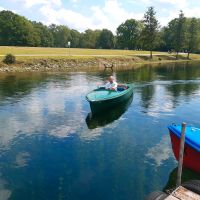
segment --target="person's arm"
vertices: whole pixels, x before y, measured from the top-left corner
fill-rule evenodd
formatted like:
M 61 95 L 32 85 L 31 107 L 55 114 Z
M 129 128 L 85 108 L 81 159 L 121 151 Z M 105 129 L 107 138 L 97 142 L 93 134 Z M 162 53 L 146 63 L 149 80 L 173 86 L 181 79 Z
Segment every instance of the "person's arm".
M 105 89 L 110 89 L 110 83 L 108 81 L 105 85 Z
M 114 90 L 116 91 L 117 89 L 117 83 L 115 82 L 113 82 L 113 86 L 109 89 Z

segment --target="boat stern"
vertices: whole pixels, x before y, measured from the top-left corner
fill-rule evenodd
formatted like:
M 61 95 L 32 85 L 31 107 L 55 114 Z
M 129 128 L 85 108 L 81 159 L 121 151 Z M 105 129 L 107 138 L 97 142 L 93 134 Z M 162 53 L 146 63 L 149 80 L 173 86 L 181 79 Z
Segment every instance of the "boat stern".
M 190 136 L 189 138 L 192 129 L 191 127 L 187 127 L 186 130 L 186 134 L 184 150 L 183 165 L 183 166 L 188 168 L 199 173 L 200 173 L 200 153 L 196 147 L 196 146 L 193 145 Z M 169 131 L 171 140 L 171 143 L 174 155 L 177 161 L 178 161 L 179 157 L 180 142 L 181 134 L 181 126 L 171 125 L 172 126 L 168 126 Z M 195 133 L 195 131 L 194 131 L 194 135 L 199 133 Z
M 169 126 L 168 127 L 168 128 L 170 136 L 172 148 L 174 155 L 177 161 L 178 161 L 179 154 L 180 142 L 180 137 L 179 137 L 177 132 L 176 131 L 176 130 L 174 126 L 176 125 L 171 125 Z

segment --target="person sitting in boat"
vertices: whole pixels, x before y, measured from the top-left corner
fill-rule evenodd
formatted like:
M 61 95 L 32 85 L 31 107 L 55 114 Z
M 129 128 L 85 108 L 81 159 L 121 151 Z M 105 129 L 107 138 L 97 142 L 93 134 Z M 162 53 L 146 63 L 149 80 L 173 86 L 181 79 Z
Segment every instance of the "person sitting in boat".
M 113 76 L 110 76 L 108 79 L 108 83 L 106 83 L 105 88 L 105 89 L 109 90 L 113 90 L 117 91 L 117 85 L 118 85 L 116 81 L 115 81 Z

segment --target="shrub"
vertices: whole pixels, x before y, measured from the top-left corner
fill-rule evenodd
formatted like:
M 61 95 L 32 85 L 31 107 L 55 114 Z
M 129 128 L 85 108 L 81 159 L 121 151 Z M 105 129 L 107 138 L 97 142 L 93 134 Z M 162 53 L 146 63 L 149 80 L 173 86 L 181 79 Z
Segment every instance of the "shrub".
M 7 64 L 12 64 L 16 62 L 16 60 L 15 56 L 11 54 L 7 54 L 4 59 L 3 62 Z

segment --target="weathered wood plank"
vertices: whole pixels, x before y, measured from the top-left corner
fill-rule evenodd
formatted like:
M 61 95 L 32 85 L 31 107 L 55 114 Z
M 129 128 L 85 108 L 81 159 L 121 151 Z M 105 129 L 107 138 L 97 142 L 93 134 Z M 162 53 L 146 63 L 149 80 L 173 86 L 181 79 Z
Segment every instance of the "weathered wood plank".
M 164 200 L 200 200 L 200 195 L 197 194 L 181 186 L 179 187 L 174 191 L 173 191 L 171 195 Z

